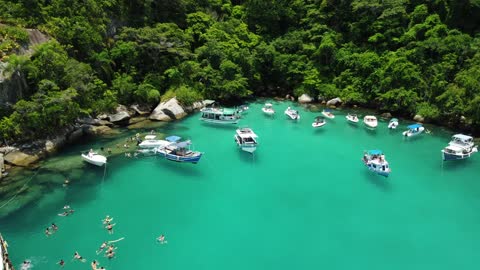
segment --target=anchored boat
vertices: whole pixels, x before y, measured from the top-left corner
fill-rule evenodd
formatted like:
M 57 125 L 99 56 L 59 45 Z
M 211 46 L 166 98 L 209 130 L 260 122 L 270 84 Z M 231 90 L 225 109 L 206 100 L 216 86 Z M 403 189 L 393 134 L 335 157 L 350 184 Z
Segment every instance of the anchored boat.
M 235 133 L 234 138 L 237 144 L 242 150 L 247 152 L 252 153 L 257 150 L 256 149 L 258 142 L 255 140 L 259 137 L 253 132 L 253 130 L 249 128 L 241 128 L 236 130 L 236 135 Z
M 418 135 L 422 133 L 426 129 L 420 124 L 413 124 L 408 126 L 408 130 L 403 132 L 403 136 L 409 137 Z
M 321 116 L 316 116 L 318 117 L 315 117 L 313 124 L 312 122 L 312 127 L 314 127 L 315 128 L 324 126 L 326 123 L 326 122 L 325 118 Z
M 366 126 L 372 128 L 376 128 L 378 126 L 378 122 L 376 117 L 371 115 L 366 115 L 368 116 L 365 116 L 363 121 Z
M 262 109 L 263 112 L 268 115 L 274 115 L 275 113 L 274 108 L 273 110 L 273 105 L 270 103 L 266 103 Z
M 239 121 L 240 116 L 236 110 L 224 108 L 205 108 L 201 110 L 201 116 L 200 120 L 210 123 L 221 124 L 237 124 Z
M 293 120 L 299 120 L 300 118 L 299 112 L 296 110 L 294 110 L 289 107 L 285 110 L 285 114 Z
M 335 116 L 330 109 L 326 109 L 322 111 L 322 114 L 326 117 L 330 119 L 336 118 L 335 117 Z
M 443 161 L 465 159 L 471 157 L 472 154 L 478 152 L 478 146 L 474 145 L 473 137 L 461 134 L 456 134 L 445 148 L 441 150 L 442 154 Z
M 190 140 L 184 141 L 180 141 L 182 137 L 176 136 L 170 136 L 165 139 L 169 142 L 168 146 L 160 147 L 154 149 L 155 153 L 160 155 L 171 161 L 192 163 L 196 164 L 200 159 L 203 153 L 196 151 L 191 151 L 190 148 L 191 144 L 192 144 Z
M 355 114 L 351 114 L 349 113 L 346 117 L 347 121 L 350 123 L 355 123 L 355 124 L 359 122 L 358 116 Z
M 399 124 L 399 120 L 397 118 L 393 118 L 389 121 L 388 128 L 391 129 L 396 129 Z
M 101 155 L 98 154 L 91 149 L 89 152 L 82 153 L 81 156 L 84 161 L 91 164 L 98 166 L 102 166 L 106 164 L 107 160 L 107 159 L 105 156 Z
M 143 141 L 138 144 L 139 147 L 144 149 L 149 148 L 153 148 L 165 146 L 169 144 L 169 142 L 164 140 L 157 140 L 155 135 L 147 135 Z
M 388 163 L 385 158 L 385 156 L 381 150 L 370 150 L 368 151 L 364 151 L 364 155 L 362 159 L 363 162 L 366 167 L 371 171 L 383 176 L 388 177 L 391 171 L 391 170 Z

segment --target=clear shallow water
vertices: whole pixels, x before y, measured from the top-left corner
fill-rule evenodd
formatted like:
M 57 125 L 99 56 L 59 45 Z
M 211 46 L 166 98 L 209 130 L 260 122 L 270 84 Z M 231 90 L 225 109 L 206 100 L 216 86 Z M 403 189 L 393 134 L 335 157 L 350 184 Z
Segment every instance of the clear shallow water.
M 39 179 L 55 177 L 60 179 L 58 184 L 49 184 L 39 200 L 0 220 L 0 230 L 9 241 L 11 258 L 18 267 L 24 259 L 31 259 L 35 269 L 57 269 L 55 263 L 62 258 L 66 261 L 66 269 L 91 269 L 89 264 L 94 258 L 108 269 L 415 269 L 476 269 L 480 261 L 478 253 L 480 246 L 480 183 L 476 175 L 480 167 L 478 155 L 466 161 L 442 164 L 440 150 L 448 141 L 451 134 L 435 128 L 432 135 L 424 134 L 416 138 L 405 139 L 400 134 L 410 122 L 405 122 L 394 132 L 386 128 L 387 122 L 380 122 L 377 131 L 369 131 L 360 123 L 356 126 L 345 123 L 345 112 L 335 111 L 337 117 L 322 128 L 314 130 L 310 125 L 317 113 L 307 111 L 296 104 L 274 103 L 278 115 L 272 118 L 261 114 L 261 103 L 250 105 L 250 110 L 238 126 L 250 126 L 259 136 L 260 145 L 254 157 L 239 150 L 233 140 L 235 128 L 205 124 L 198 120 L 198 114 L 156 130 L 163 133 L 179 135 L 193 140 L 195 148 L 206 153 L 198 165 L 180 164 L 153 157 L 134 159 L 118 156 L 110 159 L 104 180 L 102 168 L 85 166 L 61 173 L 73 180 L 67 189 L 61 187 L 62 176 L 48 172 L 39 173 Z M 387 179 L 370 173 L 360 161 L 363 150 L 381 148 L 392 166 L 392 175 Z M 121 238 L 126 238 L 117 243 L 117 257 L 110 261 L 94 252 L 103 241 Z M 300 109 L 302 119 L 297 123 L 286 119 L 282 111 L 289 105 Z M 103 141 L 74 147 L 59 156 L 66 158 L 77 155 L 79 150 L 102 145 Z M 109 235 L 99 221 L 108 214 L 114 217 L 114 235 Z M 76 211 L 71 217 L 58 217 L 64 204 L 70 204 Z M 54 221 L 60 229 L 48 239 L 42 232 Z M 75 250 L 87 259 L 86 263 L 70 261 Z M 169 243 L 163 246 L 155 242 L 155 237 L 164 233 Z

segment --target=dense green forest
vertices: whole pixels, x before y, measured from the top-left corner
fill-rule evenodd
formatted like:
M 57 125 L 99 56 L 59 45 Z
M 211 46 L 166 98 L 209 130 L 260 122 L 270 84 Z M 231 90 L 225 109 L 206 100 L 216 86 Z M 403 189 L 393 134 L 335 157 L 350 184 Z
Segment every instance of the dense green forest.
M 431 121 L 451 124 L 465 121 L 478 132 L 480 125 L 480 1 L 472 0 L 197 0 L 0 0 L 0 39 L 0 58 L 9 65 L 4 72 L 19 72 L 26 76 L 30 91 L 27 98 L 1 110 L 0 134 L 4 139 L 31 138 L 51 134 L 77 117 L 111 111 L 118 103 L 125 104 L 139 103 L 154 106 L 161 100 L 176 95 L 181 103 L 188 104 L 201 98 L 230 101 L 252 96 L 283 96 L 288 93 L 298 96 L 304 93 L 326 99 L 339 96 L 348 104 L 374 108 L 410 117 L 417 113 Z M 23 27 L 37 28 L 51 36 L 52 40 L 37 47 L 31 57 L 17 56 L 13 52 L 29 39 Z

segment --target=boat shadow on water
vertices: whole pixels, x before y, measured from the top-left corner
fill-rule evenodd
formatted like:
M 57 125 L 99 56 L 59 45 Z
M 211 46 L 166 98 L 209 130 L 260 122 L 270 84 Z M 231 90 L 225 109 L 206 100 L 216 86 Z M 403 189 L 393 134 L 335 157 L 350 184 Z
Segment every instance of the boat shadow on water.
M 163 157 L 152 157 L 152 160 L 154 160 L 159 169 L 162 170 L 164 169 L 169 170 L 177 174 L 188 177 L 193 177 L 188 179 L 196 179 L 196 177 L 198 177 L 202 175 L 200 168 L 196 168 L 201 165 L 202 161 L 200 159 L 199 164 L 195 164 L 183 162 L 178 162 L 169 160 Z
M 256 163 L 258 160 L 259 156 L 256 152 L 252 153 L 250 153 L 243 151 L 240 149 L 237 150 L 239 158 L 242 162 L 249 163 Z
M 388 178 L 378 175 L 373 172 L 366 170 L 368 171 L 365 171 L 367 181 L 376 186 L 381 190 L 385 192 L 390 192 L 392 188 L 391 184 Z
M 452 170 L 456 170 L 464 168 L 471 166 L 474 161 L 470 158 L 466 158 L 468 159 L 458 160 L 444 161 L 440 161 L 442 170 L 448 170 L 448 171 Z

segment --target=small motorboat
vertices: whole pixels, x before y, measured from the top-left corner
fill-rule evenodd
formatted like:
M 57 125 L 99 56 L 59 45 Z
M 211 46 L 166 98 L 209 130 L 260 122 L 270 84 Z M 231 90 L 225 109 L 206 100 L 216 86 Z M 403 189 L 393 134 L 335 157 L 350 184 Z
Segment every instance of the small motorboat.
M 359 121 L 359 119 L 357 115 L 355 114 L 351 114 L 349 113 L 346 117 L 347 121 L 350 123 L 358 123 Z
M 421 134 L 426 129 L 420 124 L 413 124 L 408 126 L 408 130 L 403 132 L 403 136 L 408 137 L 415 136 Z
M 155 153 L 160 155 L 171 161 L 181 162 L 192 163 L 196 164 L 200 159 L 202 157 L 203 153 L 195 151 L 191 151 L 190 148 L 191 144 L 192 144 L 190 140 L 184 141 L 180 141 L 182 137 L 176 136 L 170 136 L 165 139 L 171 144 L 163 147 L 154 148 Z
M 139 143 L 138 146 L 143 149 L 148 148 L 153 148 L 165 146 L 171 143 L 165 140 L 157 140 L 155 135 L 147 135 L 144 140 Z
M 248 111 L 249 109 L 249 107 L 247 105 L 244 104 L 240 105 L 237 109 L 237 113 L 244 113 Z
M 399 124 L 399 120 L 397 118 L 393 118 L 389 121 L 388 128 L 391 129 L 396 129 Z
M 274 108 L 273 110 L 273 105 L 270 103 L 266 103 L 262 109 L 263 113 L 267 114 L 268 115 L 274 115 L 275 113 Z
M 385 156 L 381 150 L 370 150 L 368 151 L 364 151 L 364 155 L 362 159 L 363 162 L 366 167 L 371 171 L 383 176 L 388 177 L 391 171 L 391 170 L 388 163 L 385 158 Z
M 97 166 L 102 166 L 106 164 L 107 160 L 107 159 L 105 156 L 101 155 L 98 154 L 91 149 L 90 151 L 86 152 L 81 154 L 82 159 L 86 162 Z
M 366 116 L 365 116 L 363 121 L 366 126 L 372 128 L 376 128 L 378 124 L 377 118 L 374 116 L 368 115 Z
M 312 122 L 312 127 L 317 128 L 317 127 L 321 127 L 325 125 L 327 123 L 324 117 L 320 116 L 316 116 L 318 117 L 315 117 L 313 124 Z
M 445 148 L 441 150 L 442 156 L 443 161 L 465 159 L 471 157 L 472 154 L 478 152 L 478 146 L 474 145 L 473 137 L 461 134 L 456 134 Z
M 299 112 L 296 110 L 294 110 L 289 107 L 285 110 L 285 114 L 293 120 L 299 120 L 300 118 Z
M 256 151 L 256 146 L 257 148 L 258 142 L 255 140 L 259 137 L 253 132 L 253 130 L 249 128 L 241 128 L 236 130 L 236 135 L 235 133 L 234 138 L 237 144 L 242 150 L 253 154 L 254 151 Z
M 330 109 L 326 109 L 322 111 L 322 114 L 326 117 L 330 119 L 336 118 L 335 117 L 335 116 Z

